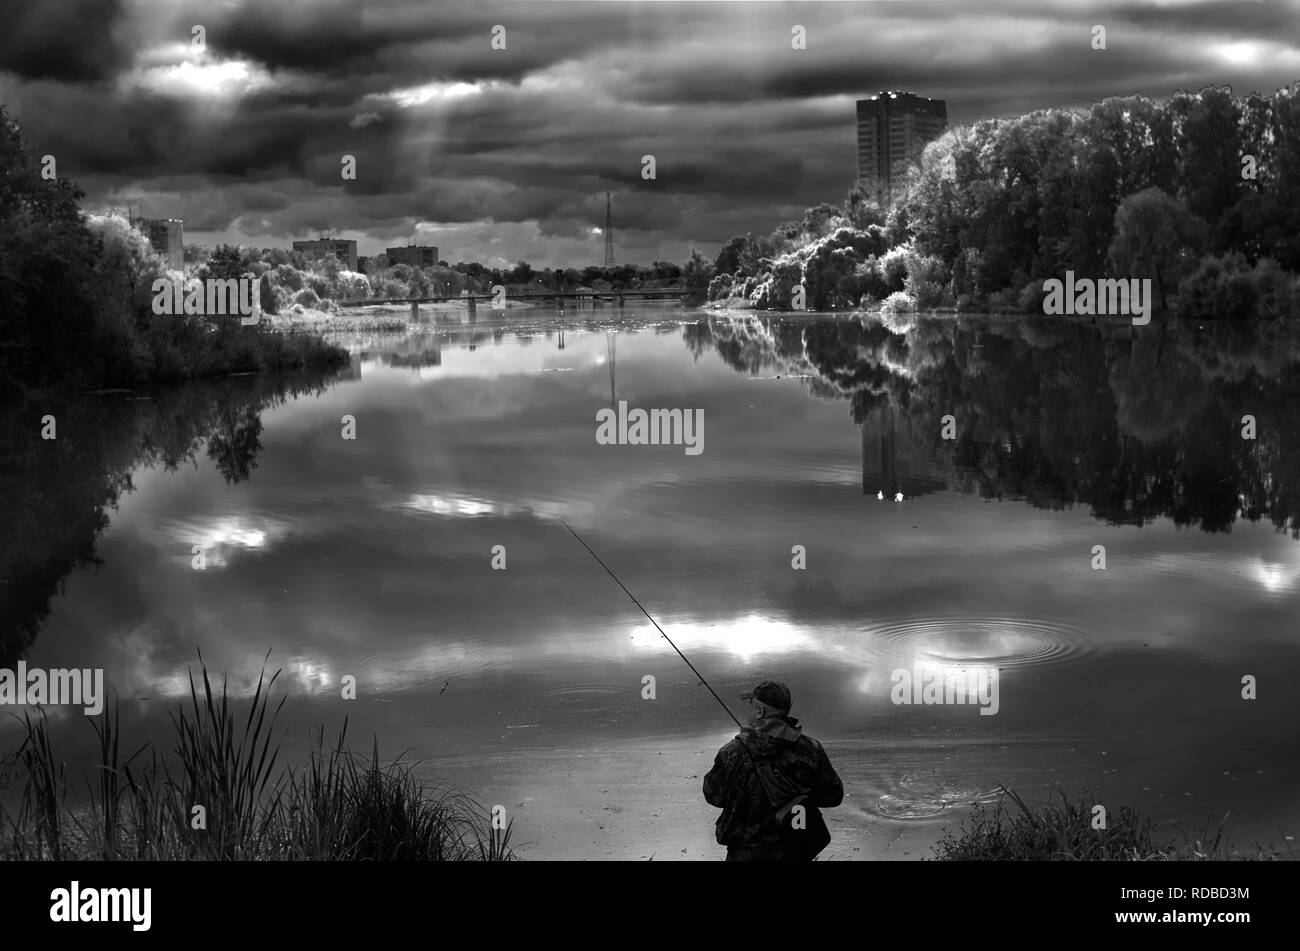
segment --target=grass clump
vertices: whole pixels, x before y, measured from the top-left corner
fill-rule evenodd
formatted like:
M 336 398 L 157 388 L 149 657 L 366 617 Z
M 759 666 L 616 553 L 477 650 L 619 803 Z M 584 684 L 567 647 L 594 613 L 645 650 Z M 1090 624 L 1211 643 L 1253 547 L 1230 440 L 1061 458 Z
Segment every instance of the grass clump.
M 413 764 L 397 761 L 386 766 L 380 764 L 377 741 L 368 759 L 344 748 L 347 725 L 346 720 L 336 743 L 326 749 L 323 729 L 317 734 L 308 766 L 289 775 L 284 818 L 279 828 L 283 858 L 385 861 L 504 861 L 513 858 L 509 847 L 510 823 L 502 830 L 494 829 L 482 805 L 465 793 L 443 785 L 425 783 L 413 774 Z
M 1209 822 L 1198 835 L 1184 831 L 1173 837 L 1162 837 L 1154 822 L 1129 805 L 1108 810 L 1106 829 L 1092 829 L 1093 809 L 1099 798 L 1085 792 L 1072 800 L 1060 786 L 1053 786 L 1047 801 L 1032 810 L 1017 793 L 1003 786 L 996 804 L 977 804 L 957 831 L 946 830 L 933 848 L 935 859 L 943 861 L 1133 861 L 1268 860 L 1288 858 L 1278 850 L 1259 846 L 1247 851 L 1235 850 L 1224 835 L 1227 814 L 1211 833 Z
M 515 858 L 509 844 L 512 824 L 496 830 L 484 805 L 462 791 L 420 780 L 410 762 L 380 763 L 377 739 L 368 758 L 345 748 L 346 720 L 335 744 L 325 747 L 323 726 L 315 735 L 307 764 L 298 769 L 276 767 L 281 746 L 273 739 L 274 725 L 285 699 L 272 706 L 270 692 L 279 672 L 266 679 L 264 666 L 246 715 L 237 718 L 223 685 L 216 693 L 200 656 L 202 690 L 190 679 L 190 700 L 171 717 L 177 743 L 168 757 L 147 742 L 123 759 L 117 706 L 91 721 L 100 748 L 92 777 L 85 777 L 87 799 L 75 808 L 68 805 L 69 784 L 66 766 L 55 756 L 45 713 L 25 716 L 26 736 L 16 752 L 0 759 L 0 807 L 0 858 L 15 860 L 144 860 L 507 861 Z

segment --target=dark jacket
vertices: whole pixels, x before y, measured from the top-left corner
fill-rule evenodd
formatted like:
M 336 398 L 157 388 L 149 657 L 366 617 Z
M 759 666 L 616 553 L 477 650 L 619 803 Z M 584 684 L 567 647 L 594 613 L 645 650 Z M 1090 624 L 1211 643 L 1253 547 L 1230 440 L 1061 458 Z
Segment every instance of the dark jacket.
M 774 817 L 775 810 L 796 795 L 807 793 L 812 804 L 821 807 L 837 807 L 843 800 L 843 786 L 820 743 L 802 733 L 795 718 L 785 716 L 763 719 L 756 728 L 746 728 L 717 752 L 713 767 L 704 778 L 703 791 L 707 803 L 723 809 L 716 826 L 716 840 L 721 845 L 761 848 L 778 848 L 782 839 Z M 761 768 L 776 785 L 780 802 L 772 803 L 756 773 Z

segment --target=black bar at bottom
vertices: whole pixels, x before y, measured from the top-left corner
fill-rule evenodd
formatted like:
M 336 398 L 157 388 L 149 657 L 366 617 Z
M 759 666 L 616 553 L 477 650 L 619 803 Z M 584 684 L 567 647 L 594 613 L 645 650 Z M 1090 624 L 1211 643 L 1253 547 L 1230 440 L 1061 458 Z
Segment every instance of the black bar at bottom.
M 772 930 L 816 941 L 815 933 L 844 921 L 865 941 L 893 935 L 903 942 L 938 936 L 993 939 L 1025 929 L 1052 927 L 1050 934 L 1119 936 L 1130 932 L 1182 941 L 1195 933 L 1227 942 L 1258 929 L 1284 928 L 1290 920 L 1297 881 L 1295 863 L 816 863 L 795 868 L 724 863 L 589 863 L 521 862 L 499 864 L 159 863 L 3 863 L 6 937 L 96 938 L 112 936 L 128 942 L 273 939 L 388 942 L 405 933 L 440 943 L 491 942 L 513 933 L 535 944 L 549 928 L 560 941 L 587 935 L 600 942 L 630 936 L 629 929 L 654 932 L 664 939 L 698 940 L 701 934 L 749 931 L 748 943 L 769 944 Z M 74 921 L 92 914 L 126 921 Z M 148 929 L 144 925 L 144 889 L 148 889 Z

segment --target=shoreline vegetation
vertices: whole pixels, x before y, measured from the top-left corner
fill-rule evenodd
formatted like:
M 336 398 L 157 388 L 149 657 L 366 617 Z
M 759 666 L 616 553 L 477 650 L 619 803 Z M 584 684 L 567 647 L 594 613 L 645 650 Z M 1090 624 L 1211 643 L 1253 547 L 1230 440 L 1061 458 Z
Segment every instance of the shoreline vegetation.
M 840 205 L 821 203 L 766 235 L 733 235 L 709 263 L 695 250 L 683 266 L 669 262 L 547 271 L 522 261 L 512 268 L 490 268 L 474 262 L 415 267 L 376 254 L 347 271 L 332 254 L 316 261 L 283 249 L 187 246 L 183 271 L 168 271 L 144 235 L 118 214 L 84 214 L 78 206 L 85 193 L 69 179 L 46 180 L 17 123 L 0 106 L 0 327 L 0 398 L 59 389 L 94 390 L 290 368 L 340 368 L 348 354 L 321 335 L 331 331 L 406 330 L 406 315 L 378 310 L 347 314 L 338 304 L 407 296 L 483 294 L 499 283 L 511 293 L 683 286 L 691 303 L 722 311 L 1013 314 L 1042 313 L 1048 283 L 1071 271 L 1087 281 L 1152 281 L 1155 314 L 1195 319 L 1300 318 L 1300 88 L 1300 81 L 1267 97 L 1213 86 L 1158 102 L 1139 95 L 1106 99 L 1083 114 L 1057 108 L 953 128 L 927 145 L 889 208 L 878 205 L 860 183 Z M 153 313 L 151 287 L 160 276 L 174 281 L 256 279 L 262 323 L 244 327 L 236 316 Z
M 1275 847 L 1258 845 L 1244 850 L 1233 847 L 1224 832 L 1230 812 L 1212 829 L 1210 819 L 1199 833 L 1180 830 L 1164 832 L 1132 806 L 1120 805 L 1106 816 L 1107 829 L 1096 829 L 1098 796 L 1081 790 L 1074 799 L 1058 785 L 1053 787 L 1045 803 L 1031 807 L 1013 790 L 1003 787 L 996 803 L 975 805 L 957 829 L 946 828 L 932 850 L 937 861 L 1260 861 L 1295 860 L 1295 853 L 1288 844 L 1286 853 Z M 1016 808 L 1008 808 L 1008 799 Z
M 405 331 L 422 322 L 409 321 L 406 305 L 338 306 L 388 298 L 485 294 L 500 283 L 509 294 L 566 291 L 605 293 L 620 289 L 680 286 L 684 269 L 672 262 L 544 271 L 522 262 L 507 270 L 471 263 L 422 267 L 392 263 L 382 254 L 359 260 L 360 271 L 346 270 L 334 254 L 313 260 L 294 250 L 186 245 L 182 270 L 171 270 L 133 223 L 119 214 L 86 214 L 78 207 L 85 194 L 71 179 L 46 180 L 16 121 L 0 106 L 0 345 L 0 399 L 39 399 L 58 391 L 96 392 L 246 373 L 299 369 L 330 370 L 347 366 L 348 352 L 323 336 L 329 332 Z M 156 286 L 161 279 L 176 289 L 194 282 L 255 282 L 259 322 L 244 326 L 239 314 L 159 313 Z M 426 314 L 463 311 L 464 305 L 453 301 L 420 305 Z M 701 269 L 688 270 L 695 296 L 702 302 L 706 285 Z M 531 306 L 520 301 L 508 301 L 509 310 Z
M 841 205 L 821 203 L 766 235 L 735 235 L 724 244 L 711 264 L 694 262 L 707 276 L 709 309 L 725 311 L 862 311 L 873 313 L 1043 314 L 1048 282 L 1073 274 L 1093 280 L 1151 280 L 1156 315 L 1195 319 L 1300 318 L 1300 86 L 1298 82 L 1266 98 L 1254 93 L 1240 100 L 1226 87 L 1209 87 L 1159 102 L 1138 95 L 1105 99 L 1085 113 L 1050 108 L 1010 119 L 986 119 L 950 130 L 927 145 L 890 207 L 881 207 L 861 184 L 851 189 Z
M 267 320 L 269 325 L 284 332 L 341 333 L 360 332 L 402 332 L 420 325 L 409 320 L 409 305 L 376 303 L 340 308 L 323 309 L 319 307 L 296 308 Z M 437 315 L 466 315 L 469 311 L 464 303 L 450 301 L 438 303 L 420 303 L 422 317 Z M 531 310 L 534 305 L 519 301 L 507 301 L 507 310 Z
M 121 216 L 84 214 L 78 206 L 85 193 L 70 179 L 47 180 L 16 123 L 0 105 L 0 309 L 0 398 L 39 398 L 55 391 L 80 391 L 144 385 L 268 370 L 341 368 L 349 363 L 346 351 L 306 332 L 269 332 L 261 326 L 242 326 L 238 315 L 155 314 L 152 289 L 155 279 L 165 276 L 163 264 L 146 237 Z M 223 261 L 212 261 L 203 277 L 242 277 L 242 272 L 222 273 Z
M 377 738 L 369 757 L 346 748 L 347 720 L 333 743 L 326 743 L 323 726 L 314 734 L 307 764 L 276 769 L 280 746 L 271 736 L 286 697 L 273 706 L 270 694 L 280 671 L 266 679 L 264 666 L 246 715 L 235 715 L 224 686 L 216 693 L 200 654 L 201 689 L 190 675 L 190 699 L 171 717 L 176 740 L 170 757 L 148 742 L 126 755 L 116 704 L 89 722 L 98 740 L 98 760 L 90 776 L 78 777 L 88 791 L 88 803 L 71 809 L 66 799 L 73 782 L 52 748 L 46 715 L 25 715 L 26 736 L 17 751 L 0 760 L 0 860 L 101 860 L 512 861 L 512 821 L 495 829 L 490 811 L 468 793 L 418 779 L 413 764 L 397 760 L 381 766 Z

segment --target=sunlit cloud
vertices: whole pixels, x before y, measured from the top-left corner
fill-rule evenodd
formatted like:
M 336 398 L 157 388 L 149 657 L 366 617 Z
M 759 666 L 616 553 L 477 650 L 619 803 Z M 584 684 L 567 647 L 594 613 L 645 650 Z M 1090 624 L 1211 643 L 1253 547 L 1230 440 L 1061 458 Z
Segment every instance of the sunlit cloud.
M 684 651 L 688 649 L 725 651 L 743 660 L 748 660 L 763 654 L 810 650 L 818 646 L 801 629 L 785 621 L 751 614 L 735 620 L 710 623 L 692 621 L 668 625 L 669 637 Z M 634 629 L 631 639 L 634 646 L 646 650 L 671 649 L 658 630 L 648 623 Z
M 572 509 L 550 500 L 525 500 L 521 502 L 505 502 L 474 497 L 416 493 L 399 502 L 386 506 L 395 510 L 450 517 L 474 517 L 483 516 L 506 517 L 529 516 L 544 519 L 559 519 Z
M 339 681 L 325 665 L 302 657 L 290 658 L 286 665 L 289 678 L 299 692 L 308 693 L 318 692 L 336 685 Z
M 269 74 L 254 63 L 236 60 L 199 62 L 187 61 L 176 64 L 137 68 L 123 75 L 120 81 L 124 90 L 139 89 L 158 95 L 174 98 L 225 101 L 232 101 L 250 93 L 272 87 L 274 83 Z
M 443 497 L 432 495 L 414 495 L 402 503 L 402 507 L 429 514 L 457 516 L 501 515 L 508 514 L 507 510 L 513 507 L 470 498 Z
M 430 103 L 441 104 L 467 99 L 482 92 L 483 88 L 476 84 L 464 82 L 431 82 L 417 86 L 399 89 L 382 95 L 378 98 L 389 99 L 405 109 Z
M 267 550 L 272 544 L 289 535 L 288 525 L 274 521 L 243 516 L 193 520 L 173 524 L 164 529 L 165 544 L 178 548 L 187 561 L 193 557 L 192 546 L 201 546 L 206 568 L 224 567 L 236 553 Z
M 1300 49 L 1290 47 L 1276 42 L 1261 40 L 1245 40 L 1211 44 L 1211 53 L 1228 66 L 1241 68 L 1251 66 L 1266 61 L 1279 68 L 1294 68 L 1300 64 Z

